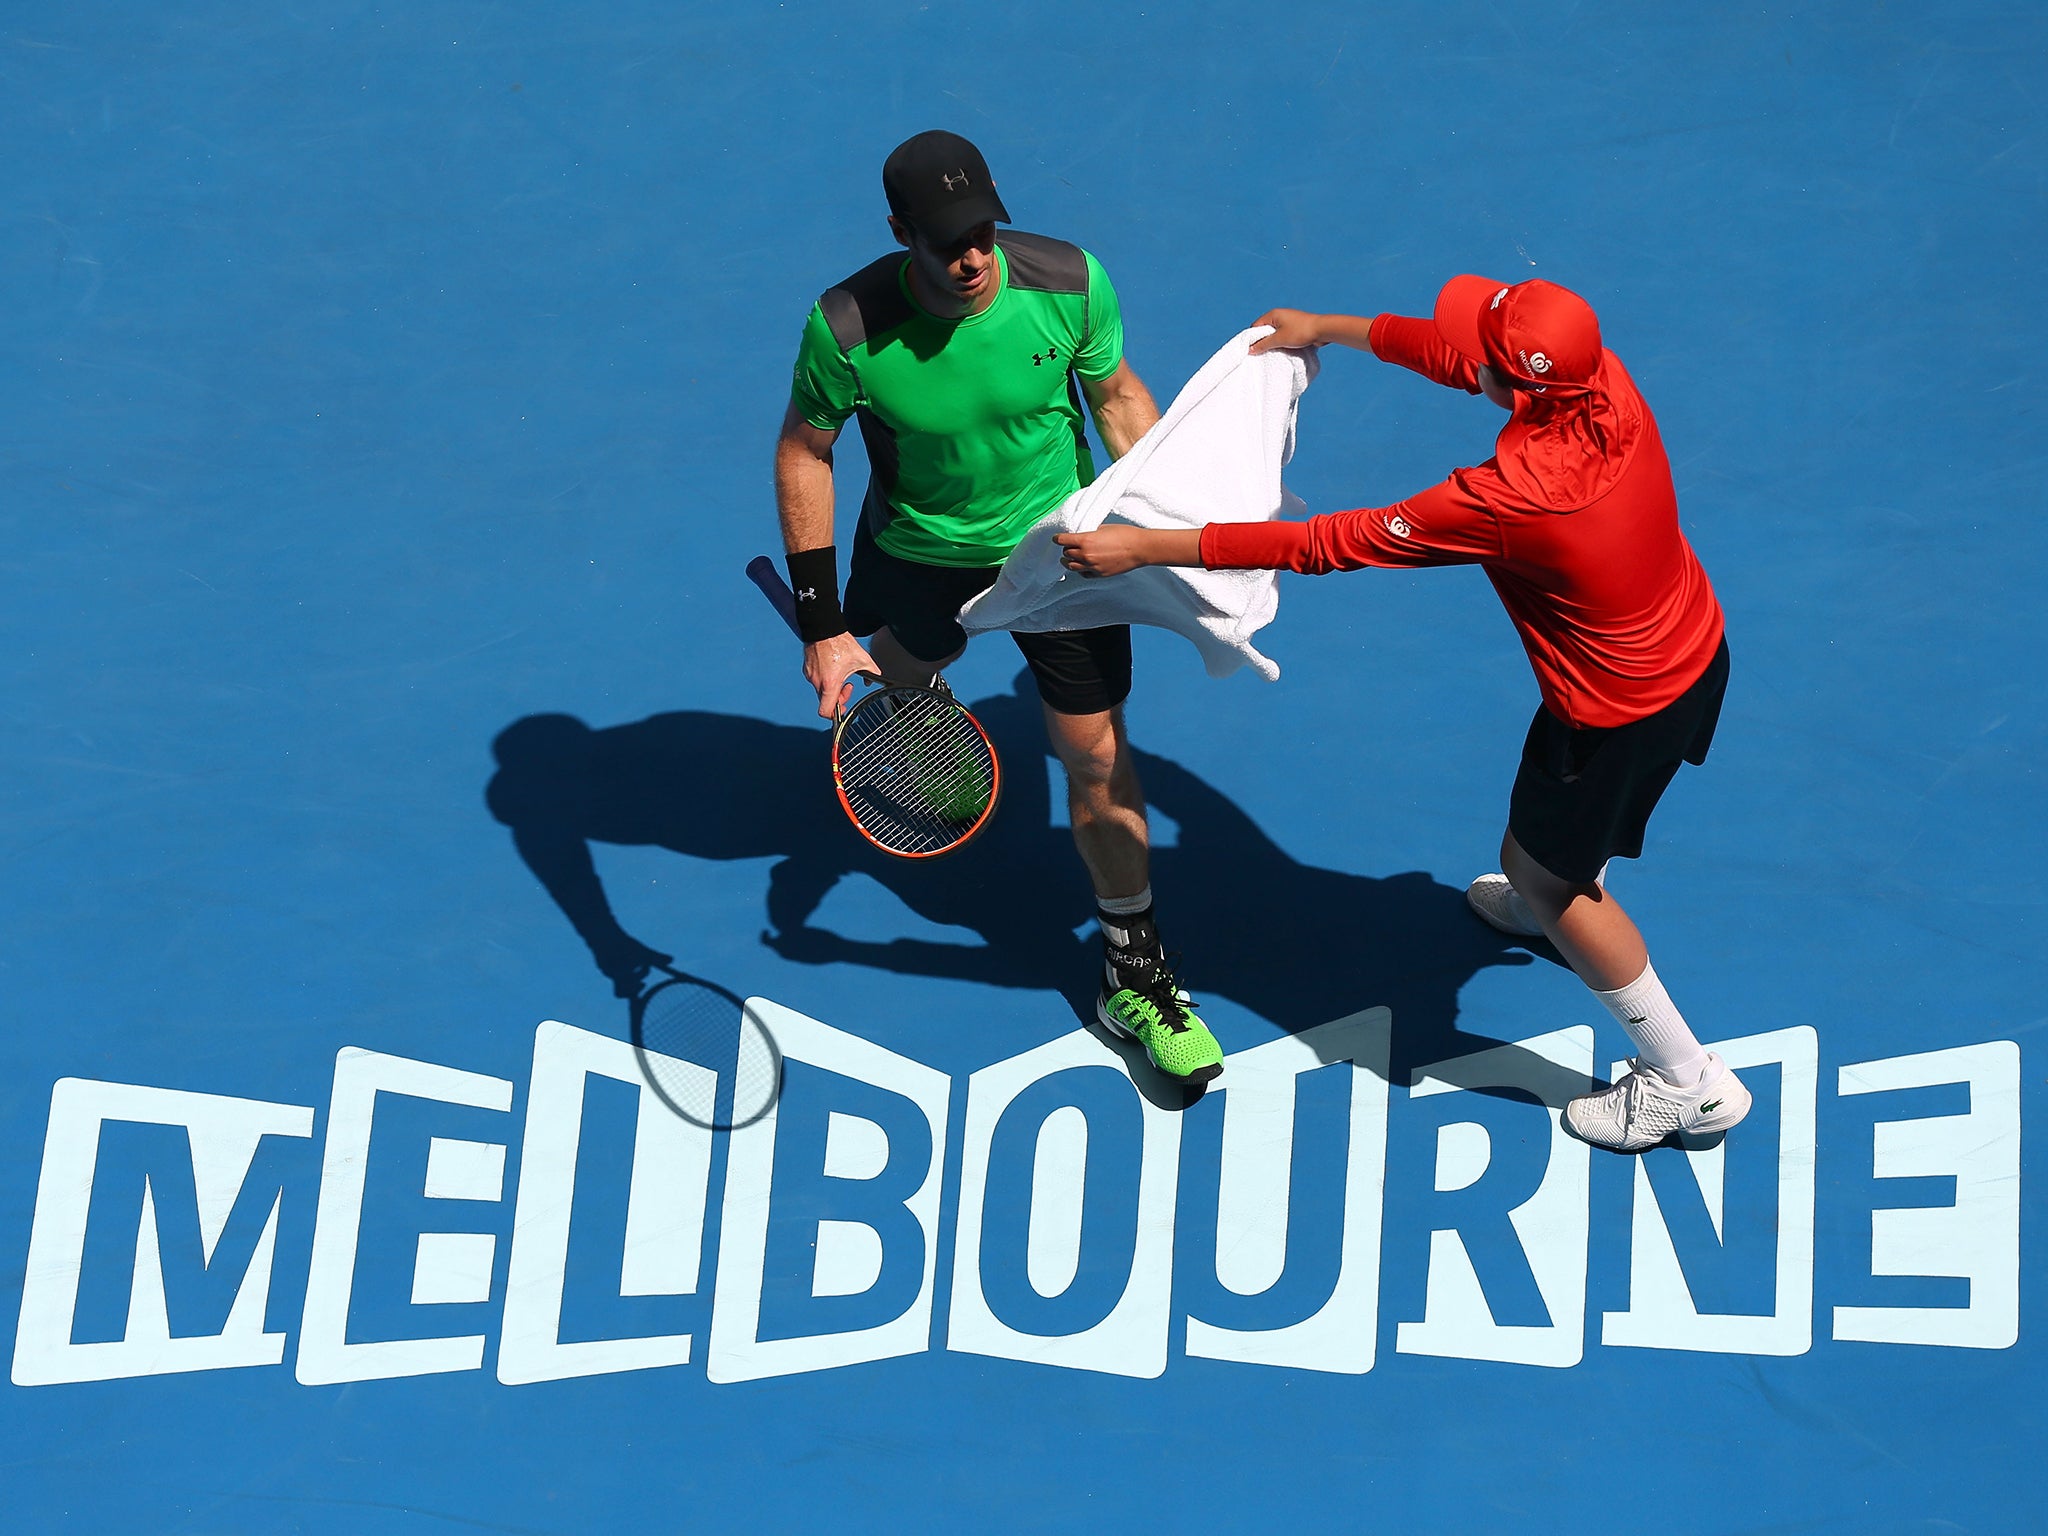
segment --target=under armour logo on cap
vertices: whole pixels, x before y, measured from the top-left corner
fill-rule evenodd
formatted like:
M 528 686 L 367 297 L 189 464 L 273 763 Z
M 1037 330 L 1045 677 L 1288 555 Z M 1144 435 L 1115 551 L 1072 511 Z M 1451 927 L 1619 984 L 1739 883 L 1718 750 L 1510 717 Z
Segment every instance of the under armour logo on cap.
M 945 188 L 949 193 L 965 189 L 969 184 L 969 178 L 964 168 L 951 173 L 942 173 L 942 180 Z

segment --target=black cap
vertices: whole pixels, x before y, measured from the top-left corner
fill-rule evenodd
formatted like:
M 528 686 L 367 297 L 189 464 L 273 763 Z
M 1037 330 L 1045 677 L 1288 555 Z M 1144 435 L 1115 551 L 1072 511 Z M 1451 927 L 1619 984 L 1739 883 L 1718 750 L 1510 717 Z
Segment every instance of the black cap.
M 975 226 L 988 221 L 1010 221 L 981 152 L 964 137 L 941 130 L 928 130 L 907 140 L 890 153 L 883 168 L 883 186 L 891 212 L 913 226 L 933 245 L 950 245 Z

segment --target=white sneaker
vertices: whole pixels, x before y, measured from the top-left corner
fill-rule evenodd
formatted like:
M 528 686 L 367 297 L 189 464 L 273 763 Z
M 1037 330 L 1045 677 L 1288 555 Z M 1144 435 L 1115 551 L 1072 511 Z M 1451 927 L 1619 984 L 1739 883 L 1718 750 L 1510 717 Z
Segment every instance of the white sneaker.
M 1523 937 L 1539 937 L 1544 933 L 1540 924 L 1504 873 L 1489 873 L 1476 878 L 1467 889 L 1466 898 L 1471 910 L 1500 932 Z
M 1616 1151 L 1635 1152 L 1660 1144 L 1673 1133 L 1704 1135 L 1724 1131 L 1742 1121 L 1751 1106 L 1752 1096 L 1718 1054 L 1709 1051 L 1707 1065 L 1691 1087 L 1676 1086 L 1652 1068 L 1631 1063 L 1631 1070 L 1613 1087 L 1571 1099 L 1561 1114 L 1567 1129 L 1589 1143 Z

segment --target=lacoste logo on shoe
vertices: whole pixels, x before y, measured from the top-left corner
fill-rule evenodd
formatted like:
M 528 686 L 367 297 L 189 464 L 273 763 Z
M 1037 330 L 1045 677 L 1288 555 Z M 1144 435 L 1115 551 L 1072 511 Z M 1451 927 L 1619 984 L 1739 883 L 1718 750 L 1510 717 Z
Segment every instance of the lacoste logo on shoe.
M 1049 361 L 1056 361 L 1060 355 L 1057 346 L 1049 346 L 1044 354 L 1033 352 L 1032 357 L 1034 367 L 1040 366 Z
M 1721 1107 L 1722 1100 L 1716 1099 L 1701 1105 L 1699 1112 L 1704 1115 L 1713 1111 Z
M 1646 1016 L 1640 1017 L 1630 1014 L 1628 1022 L 1632 1024 L 1639 1025 L 1646 1024 L 1648 1021 Z

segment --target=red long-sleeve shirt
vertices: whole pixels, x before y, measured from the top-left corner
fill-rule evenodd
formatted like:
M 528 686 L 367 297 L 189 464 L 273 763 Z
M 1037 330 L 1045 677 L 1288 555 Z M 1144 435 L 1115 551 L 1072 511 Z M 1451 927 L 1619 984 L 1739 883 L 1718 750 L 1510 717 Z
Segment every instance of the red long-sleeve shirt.
M 1210 524 L 1200 547 L 1207 568 L 1277 568 L 1317 574 L 1366 566 L 1402 568 L 1477 563 L 1485 570 L 1523 642 L 1547 708 L 1573 727 L 1611 727 L 1648 716 L 1678 697 L 1703 673 L 1723 638 L 1723 615 L 1703 569 L 1680 529 L 1669 463 L 1653 418 L 1618 359 L 1606 351 L 1589 389 L 1518 394 L 1492 458 L 1392 506 L 1324 514 L 1299 523 Z M 1450 387 L 1478 392 L 1477 367 L 1443 342 L 1429 320 L 1381 314 L 1368 334 L 1373 353 Z

